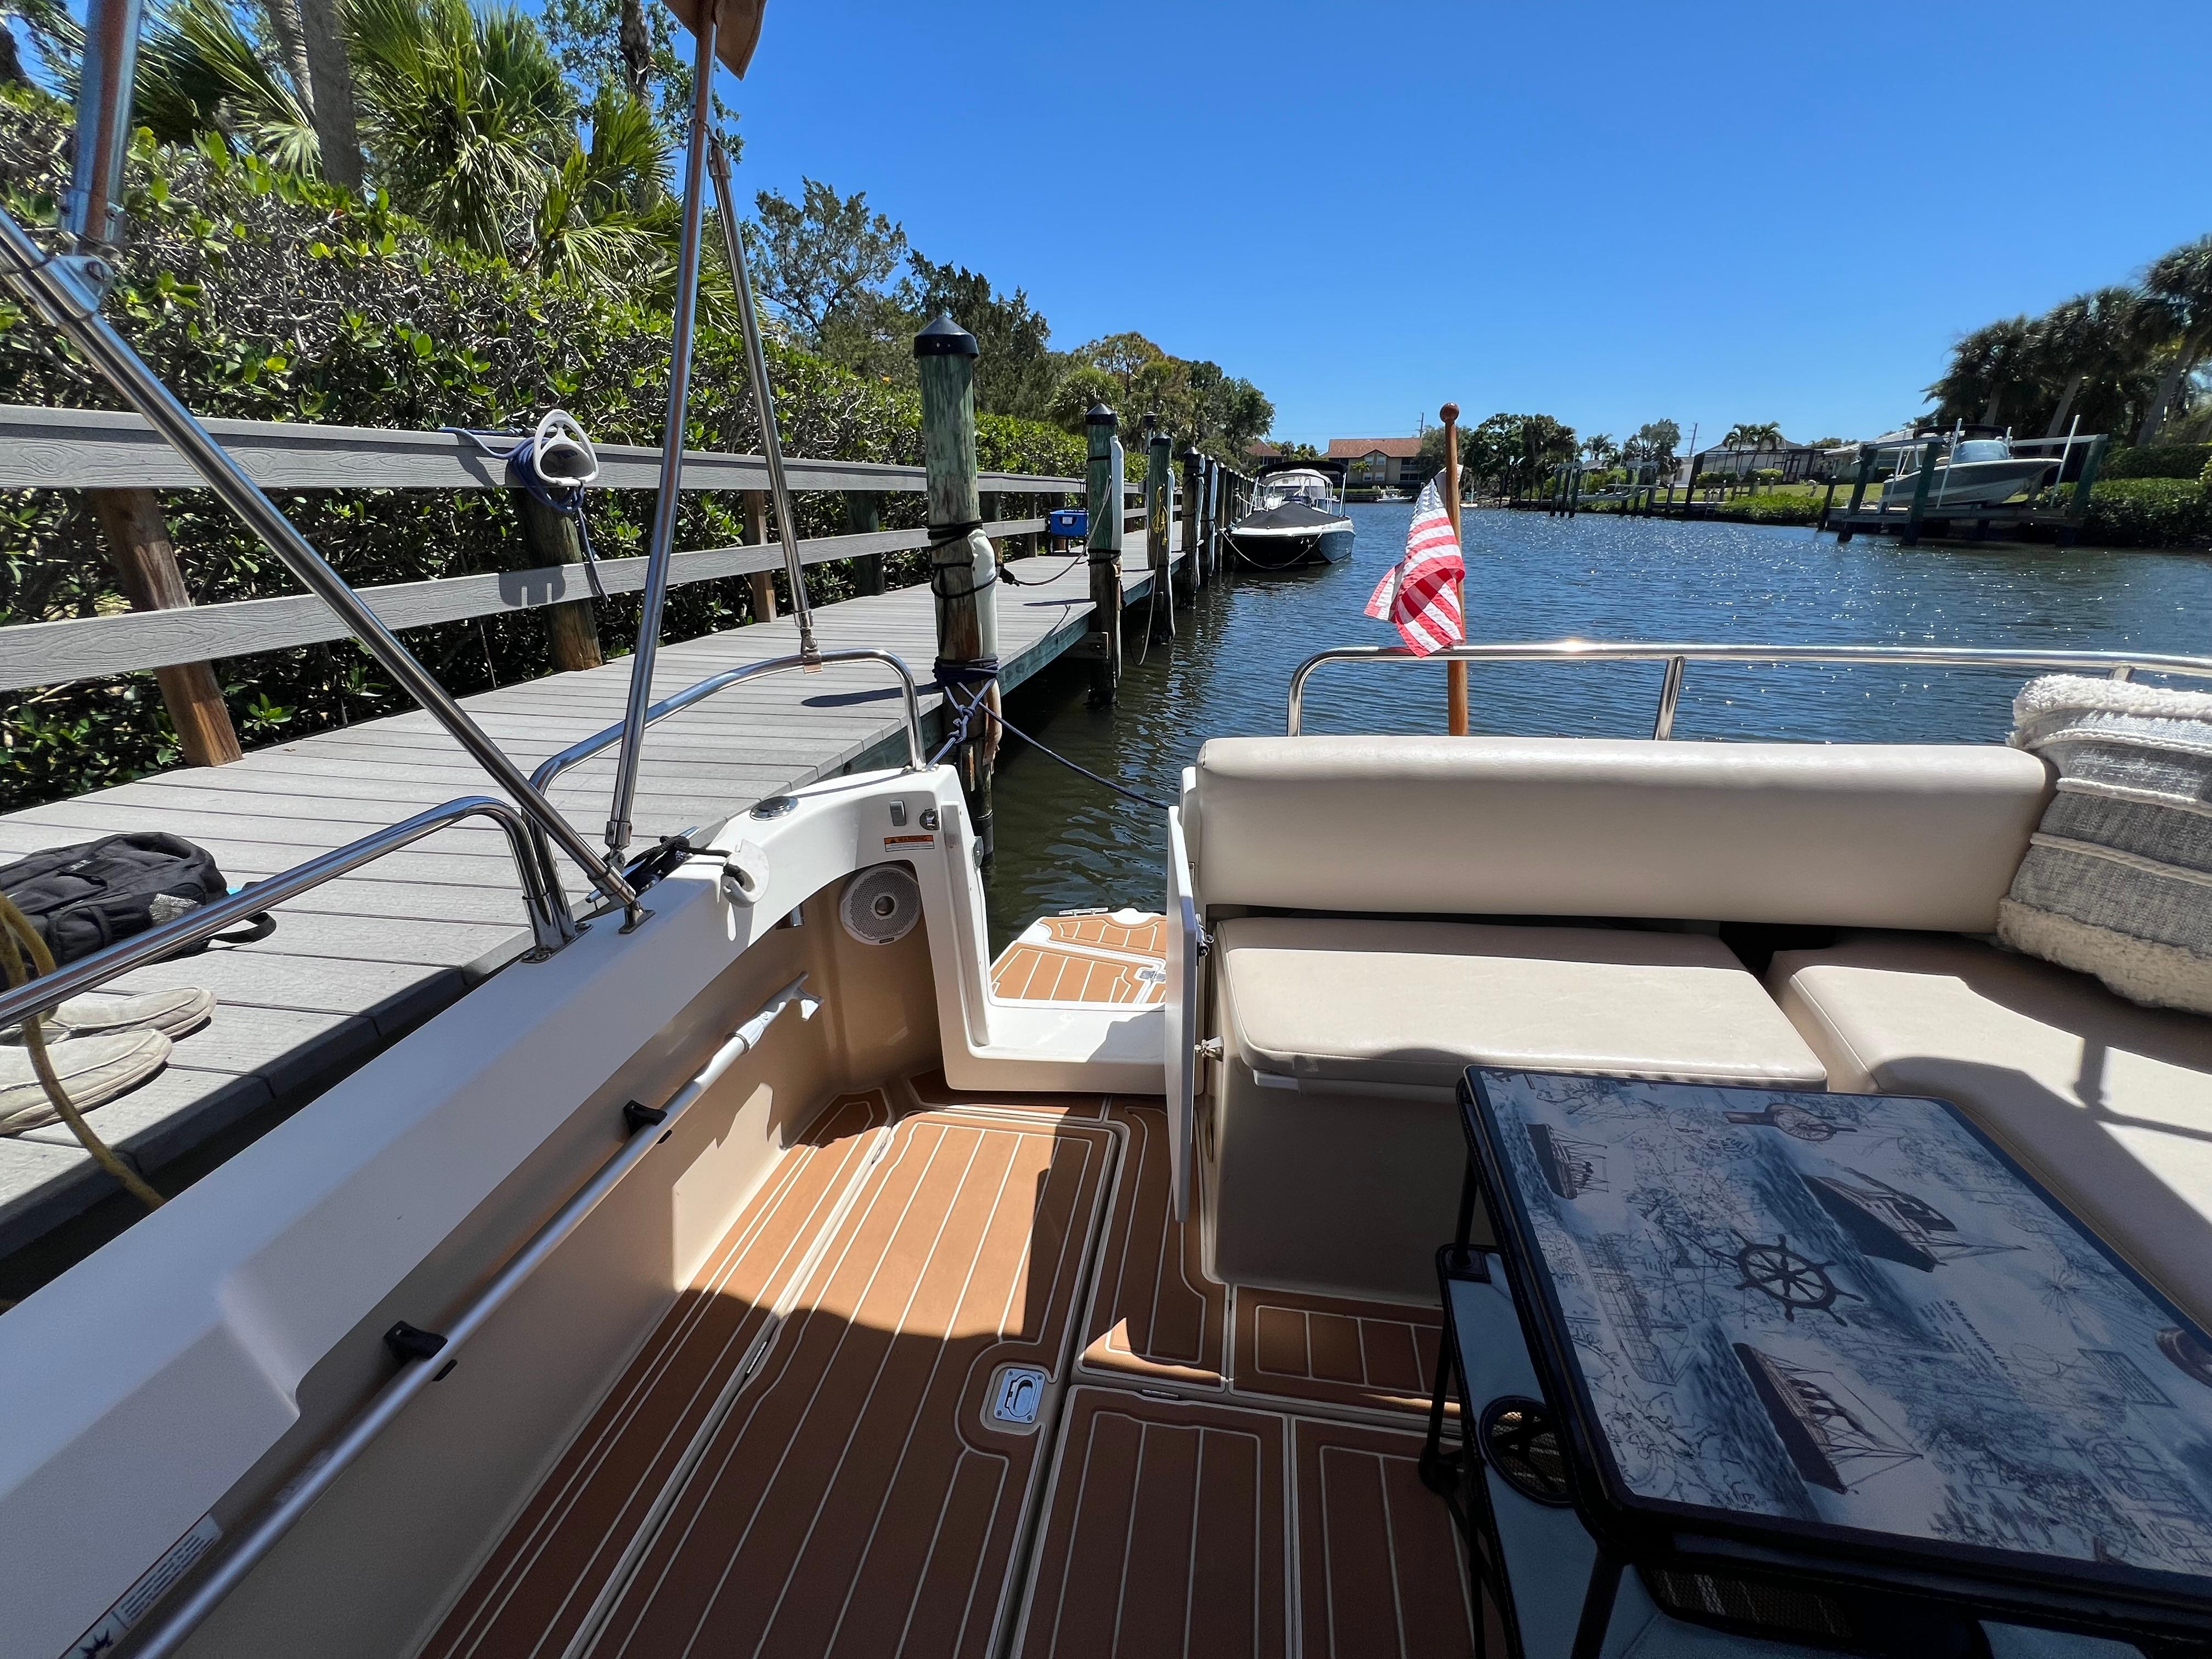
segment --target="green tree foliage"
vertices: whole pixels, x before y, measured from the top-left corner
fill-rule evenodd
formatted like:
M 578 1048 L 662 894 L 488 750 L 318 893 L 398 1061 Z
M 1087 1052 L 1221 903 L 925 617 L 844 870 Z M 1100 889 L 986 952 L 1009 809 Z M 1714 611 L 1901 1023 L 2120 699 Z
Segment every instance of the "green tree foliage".
M 1039 419 L 1050 417 L 1057 365 L 1049 346 L 1050 325 L 1018 287 L 1010 297 L 998 292 L 986 276 L 958 265 L 933 262 L 918 252 L 913 255 L 907 298 L 912 311 L 925 320 L 945 313 L 976 337 L 981 352 L 976 366 L 975 393 L 978 410 Z
M 2212 351 L 2212 234 L 2166 252 L 2149 267 L 2143 283 L 2150 313 L 2164 323 L 2166 364 L 2136 438 L 2137 445 L 2154 444 L 2183 384 Z
M 1249 380 L 1230 376 L 1216 362 L 1176 358 L 1139 332 L 1126 331 L 1095 339 L 1073 353 L 1068 374 L 1092 371 L 1082 382 L 1087 390 L 1108 388 L 1106 400 L 1128 428 L 1148 414 L 1164 423 L 1178 448 L 1190 443 L 1206 453 L 1238 464 L 1273 422 L 1274 405 Z M 1050 406 L 1055 419 L 1080 418 L 1074 392 L 1064 397 L 1056 392 Z
M 1671 473 L 1678 465 L 1678 452 L 1682 441 L 1680 425 L 1672 420 L 1663 419 L 1643 424 L 1633 435 L 1622 442 L 1619 459 L 1626 466 L 1651 469 L 1653 479 Z
M 1049 418 L 1064 430 L 1079 435 L 1085 432 L 1088 410 L 1099 404 L 1113 409 L 1121 392 L 1120 382 L 1108 371 L 1091 364 L 1078 363 L 1066 370 L 1054 387 L 1048 406 Z
M 787 321 L 802 343 L 819 350 L 827 342 L 834 324 L 842 322 L 869 327 L 873 301 L 889 301 L 890 281 L 908 261 L 910 249 L 903 228 L 884 215 L 869 209 L 864 191 L 844 197 L 829 185 L 810 178 L 804 180 L 801 201 L 794 203 L 772 189 L 760 191 L 755 200 L 759 220 L 748 232 L 748 261 L 758 294 Z
M 1501 492 L 1528 491 L 1536 487 L 1554 466 L 1574 460 L 1579 450 L 1575 429 L 1547 415 L 1513 415 L 1500 412 L 1486 418 L 1470 433 L 1467 463 L 1477 477 Z
M 2001 319 L 1959 337 L 1942 374 L 1924 392 L 1935 408 L 1906 424 L 1941 426 L 1966 422 L 2055 436 L 2078 424 L 2082 432 L 2135 432 L 2137 444 L 2153 443 L 2167 421 L 2179 419 L 2183 436 L 2202 437 L 2212 415 L 2199 375 L 2212 352 L 2212 234 L 2172 250 L 2148 267 L 2139 283 L 2109 285 L 2063 301 L 2040 316 Z
M 1756 451 L 1778 447 L 1784 442 L 1782 429 L 1777 422 L 1739 422 L 1731 427 L 1723 441 L 1723 447 L 1736 451 Z

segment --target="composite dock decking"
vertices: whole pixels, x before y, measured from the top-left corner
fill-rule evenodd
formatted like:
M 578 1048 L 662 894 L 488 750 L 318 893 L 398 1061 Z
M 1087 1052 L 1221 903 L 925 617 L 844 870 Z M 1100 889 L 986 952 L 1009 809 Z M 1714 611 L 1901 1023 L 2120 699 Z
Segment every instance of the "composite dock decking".
M 529 944 L 513 864 L 501 832 L 472 824 L 447 830 L 282 906 L 272 938 L 146 968 L 111 982 L 118 991 L 186 984 L 211 988 L 221 1000 L 211 1024 L 179 1042 L 165 1073 L 91 1114 L 90 1123 L 141 1167 L 155 1170 L 240 1119 L 306 1099 L 453 1000 Z M 255 750 L 229 766 L 179 770 L 0 817 L 0 860 L 125 830 L 167 830 L 210 848 L 233 884 L 268 877 L 451 798 L 499 792 L 454 740 L 420 710 Z M 840 772 L 898 763 L 904 754 L 899 693 L 887 669 L 866 664 L 744 683 L 653 726 L 640 772 L 633 851 L 665 835 L 714 823 L 764 798 Z M 632 665 L 626 657 L 594 670 L 551 676 L 465 699 L 471 714 L 525 769 L 622 717 Z M 0 1139 L 0 1255 L 15 1249 L 113 1190 L 64 1124 Z M 1074 646 L 1091 628 L 1087 574 L 1079 553 L 1013 562 L 1013 571 L 1042 585 L 996 587 L 1002 684 L 1015 685 Z M 817 636 L 823 650 L 871 647 L 896 652 L 925 681 L 936 652 L 929 592 L 921 585 L 817 608 Z M 796 652 L 796 629 L 787 618 L 662 647 L 655 667 L 656 700 L 726 669 Z M 604 835 L 614 750 L 565 774 L 552 797 L 591 841 Z M 1125 561 L 1125 599 L 1142 599 L 1151 580 L 1134 527 Z M 924 732 L 942 726 L 940 693 L 923 691 Z M 572 902 L 589 886 L 564 860 L 563 879 Z

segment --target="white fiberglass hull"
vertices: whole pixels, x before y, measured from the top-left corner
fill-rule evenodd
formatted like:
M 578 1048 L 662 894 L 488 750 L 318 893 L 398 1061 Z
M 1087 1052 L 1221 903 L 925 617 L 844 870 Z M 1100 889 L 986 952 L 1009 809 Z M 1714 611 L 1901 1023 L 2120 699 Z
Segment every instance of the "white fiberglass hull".
M 2012 459 L 1938 464 L 1928 484 L 1927 507 L 1996 506 L 2044 483 L 2059 465 L 2054 459 Z M 1887 507 L 1911 506 L 1919 478 L 1916 472 L 1891 479 L 1883 486 L 1882 502 Z

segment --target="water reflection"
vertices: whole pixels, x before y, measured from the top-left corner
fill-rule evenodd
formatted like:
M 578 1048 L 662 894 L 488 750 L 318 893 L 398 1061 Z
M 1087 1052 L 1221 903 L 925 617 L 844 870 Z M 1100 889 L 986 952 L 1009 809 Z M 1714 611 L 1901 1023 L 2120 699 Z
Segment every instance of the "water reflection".
M 1878 538 L 1838 544 L 1808 530 L 1492 512 L 1468 515 L 1470 634 L 1476 639 L 1601 638 L 2207 650 L 2212 640 L 2212 559 L 2193 555 L 2020 547 L 1905 549 Z M 1322 571 L 1232 578 L 1201 597 L 1172 644 L 1132 649 L 1119 702 L 1109 711 L 1085 708 L 1084 670 L 1066 661 L 1016 691 L 1008 713 L 1056 750 L 1129 787 L 1167 799 L 1206 736 L 1281 732 L 1288 677 L 1299 660 L 1333 644 L 1395 643 L 1393 631 L 1361 614 L 1374 582 L 1402 550 L 1409 505 L 1353 506 L 1359 534 L 1352 558 Z M 1678 738 L 1996 740 L 2005 732 L 2016 675 L 1983 670 L 1711 666 L 1691 667 L 1674 729 Z M 1013 742 L 1002 761 L 997 798 L 999 857 L 988 884 L 994 949 L 1039 913 L 1095 905 L 1160 902 L 1164 831 L 1155 811 L 1112 795 Z M 1477 666 L 1471 686 L 1472 722 L 1479 731 L 1648 737 L 1662 670 L 1657 664 Z M 1443 727 L 1441 668 L 1325 669 L 1310 683 L 1304 715 L 1308 732 L 1434 732 Z

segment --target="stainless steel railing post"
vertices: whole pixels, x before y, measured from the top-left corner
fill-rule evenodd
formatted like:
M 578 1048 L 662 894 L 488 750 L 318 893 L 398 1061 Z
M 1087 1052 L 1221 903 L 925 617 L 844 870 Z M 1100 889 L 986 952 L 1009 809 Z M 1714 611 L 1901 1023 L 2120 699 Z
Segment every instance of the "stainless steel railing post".
M 617 766 L 606 832 L 607 857 L 618 864 L 631 837 L 631 815 L 641 744 L 670 574 L 679 503 L 688 405 L 688 390 L 695 341 L 708 125 L 712 116 L 712 84 L 719 4 L 702 5 L 696 36 L 694 98 L 683 203 L 667 403 L 657 500 L 625 720 L 627 738 Z
M 1682 676 L 1678 670 L 1692 661 L 1778 665 L 1797 664 L 1832 665 L 1978 667 L 2013 670 L 2068 671 L 2124 678 L 2137 672 L 2212 680 L 2212 657 L 2138 652 L 2049 651 L 1993 647 L 1948 647 L 1611 641 L 1565 639 L 1547 641 L 1499 641 L 1449 647 L 1420 657 L 1401 647 L 1366 646 L 1338 647 L 1315 653 L 1293 670 L 1286 701 L 1286 734 L 1301 736 L 1305 688 L 1311 676 L 1323 665 L 1341 661 L 1412 666 L 1443 662 L 1661 661 L 1669 665 L 1654 738 L 1668 738 Z
M 63 201 L 62 225 L 80 253 L 108 247 L 119 240 L 123 220 L 119 207 L 123 165 L 128 146 L 135 63 L 142 21 L 143 0 L 88 0 L 84 52 L 77 94 L 72 183 Z
M 1652 735 L 1654 740 L 1669 740 L 1681 691 L 1686 665 L 1686 659 L 1679 655 L 1668 657 L 1662 684 Z
M 131 969 L 166 958 L 311 890 L 471 817 L 489 817 L 502 830 L 514 856 L 533 939 L 532 957 L 548 956 L 573 936 L 573 927 L 557 885 L 550 885 L 532 839 L 539 826 L 506 802 L 489 796 L 469 796 L 444 803 L 188 913 L 161 927 L 130 937 L 0 994 L 0 1029 Z
M 533 820 L 636 917 L 642 914 L 622 874 L 531 786 L 521 772 L 355 592 L 324 560 L 232 456 L 223 449 L 97 310 L 98 296 L 84 286 L 75 267 L 45 254 L 5 210 L 0 209 L 0 279 L 49 319 L 161 434 L 198 471 L 207 484 L 284 562 L 300 581 L 336 612 L 385 671 L 440 722 Z

